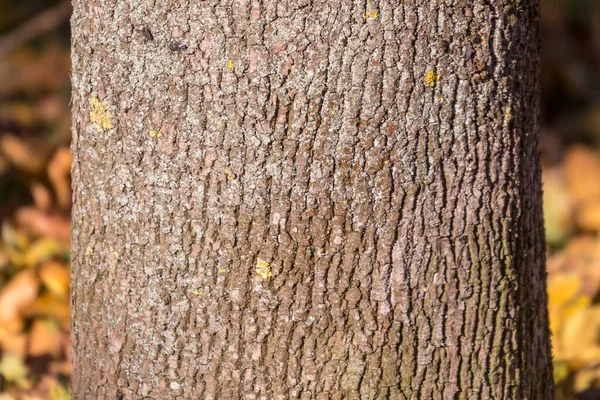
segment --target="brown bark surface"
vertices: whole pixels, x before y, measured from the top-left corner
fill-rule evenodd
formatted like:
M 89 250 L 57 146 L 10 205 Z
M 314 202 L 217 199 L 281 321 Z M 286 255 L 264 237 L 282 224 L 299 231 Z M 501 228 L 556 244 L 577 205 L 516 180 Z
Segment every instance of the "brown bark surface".
M 538 131 L 538 0 L 434 0 L 372 1 L 320 0 L 75 0 L 73 20 L 73 221 L 72 340 L 74 348 L 73 398 L 77 399 L 551 399 L 551 361 L 547 323 Z

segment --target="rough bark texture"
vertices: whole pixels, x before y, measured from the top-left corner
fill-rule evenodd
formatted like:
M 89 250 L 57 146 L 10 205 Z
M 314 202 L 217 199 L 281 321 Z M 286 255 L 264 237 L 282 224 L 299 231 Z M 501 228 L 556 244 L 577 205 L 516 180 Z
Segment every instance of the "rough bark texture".
M 420 0 L 386 1 L 328 0 L 75 0 L 73 20 L 73 125 L 74 181 L 72 302 L 74 361 L 73 393 L 79 399 L 550 399 L 552 384 L 547 321 L 538 134 L 538 0 Z

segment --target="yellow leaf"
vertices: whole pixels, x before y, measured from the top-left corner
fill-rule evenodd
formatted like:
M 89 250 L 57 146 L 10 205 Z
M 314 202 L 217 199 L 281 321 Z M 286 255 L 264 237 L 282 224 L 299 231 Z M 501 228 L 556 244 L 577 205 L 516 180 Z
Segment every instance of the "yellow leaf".
M 54 239 L 48 238 L 42 238 L 35 242 L 30 246 L 22 251 L 10 248 L 6 248 L 6 252 L 12 264 L 17 267 L 34 267 L 47 260 L 54 257 L 63 255 L 67 253 L 68 249 L 60 242 Z
M 557 361 L 553 363 L 553 367 L 554 383 L 558 383 L 562 381 L 568 377 L 570 371 L 567 363 L 559 361 Z
M 574 299 L 577 295 L 581 286 L 581 276 L 575 273 L 556 273 L 549 277 L 548 282 L 548 286 L 549 308 L 552 309 L 558 307 L 562 307 Z
M 55 385 L 52 390 L 50 396 L 50 400 L 71 400 L 71 395 L 68 389 L 60 385 Z
M 572 369 L 577 369 L 591 365 L 600 359 L 600 342 L 598 336 L 600 329 L 600 306 L 595 306 L 577 311 L 566 321 L 562 330 L 562 358 L 567 361 Z
M 22 232 L 18 231 L 11 225 L 7 223 L 2 223 L 2 241 L 6 244 L 13 248 L 18 249 L 23 249 L 29 245 L 29 241 L 27 236 Z
M 44 285 L 53 293 L 60 297 L 68 296 L 69 292 L 70 275 L 68 266 L 62 264 L 57 262 L 47 262 L 40 270 L 40 277 Z
M 42 238 L 34 243 L 26 250 L 24 261 L 27 267 L 33 267 L 53 257 L 65 254 L 67 250 L 59 241 L 48 238 Z
M 551 244 L 558 245 L 562 243 L 567 239 L 571 232 L 573 224 L 573 204 L 560 170 L 555 169 L 543 172 L 543 206 L 546 237 L 547 241 Z
M 25 380 L 27 374 L 27 370 L 23 362 L 22 358 L 16 355 L 9 354 L 5 354 L 2 358 L 0 362 L 0 374 L 8 381 L 19 383 Z
M 24 314 L 30 317 L 51 317 L 57 320 L 64 327 L 68 328 L 69 324 L 70 310 L 69 303 L 63 298 L 56 297 L 50 293 L 45 293 L 37 298 L 33 303 L 24 310 Z

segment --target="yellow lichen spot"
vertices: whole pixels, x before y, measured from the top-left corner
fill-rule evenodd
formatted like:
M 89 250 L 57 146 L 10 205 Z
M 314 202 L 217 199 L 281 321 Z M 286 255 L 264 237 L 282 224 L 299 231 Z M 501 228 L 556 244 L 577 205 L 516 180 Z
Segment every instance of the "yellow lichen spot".
M 159 138 L 163 136 L 163 134 L 161 130 L 155 131 L 156 130 L 151 130 L 150 132 L 150 136 Z
M 116 251 L 114 251 L 113 254 L 115 257 L 119 257 L 119 253 Z
M 488 42 L 486 40 L 482 40 L 481 43 L 481 45 L 484 45 Z
M 267 279 L 272 277 L 272 274 L 271 265 L 267 262 L 257 257 L 256 268 L 255 270 L 257 274 L 259 274 L 263 279 Z
M 512 110 L 512 106 L 509 105 L 506 110 L 505 115 L 505 122 L 509 122 L 513 119 Z
M 86 250 L 86 255 L 90 256 L 91 255 L 92 255 L 94 251 L 93 251 L 92 247 L 90 247 L 88 246 Z
M 441 78 L 441 76 L 435 73 L 434 70 L 428 70 L 426 73 L 424 80 L 425 84 L 430 87 L 434 88 L 436 84 Z
M 234 179 L 234 176 L 230 168 L 229 167 L 225 167 L 225 173 L 228 180 L 230 180 L 230 181 Z
M 198 296 L 202 294 L 200 290 L 199 289 L 195 289 L 193 293 L 194 293 L 194 295 Z
M 227 64 L 226 68 L 231 71 L 234 67 L 234 64 L 232 60 L 230 58 L 227 63 Z
M 221 273 L 224 273 L 228 271 L 224 268 L 223 268 L 219 270 Z
M 372 11 L 367 11 L 365 14 L 365 18 L 366 20 L 373 19 L 377 19 L 378 17 L 379 10 L 370 10 Z
M 113 128 L 110 115 L 108 112 L 108 107 L 97 98 L 92 98 L 91 103 L 90 119 L 93 124 L 102 131 L 105 131 Z
M 390 164 L 389 163 L 389 160 L 385 159 L 387 160 L 384 160 L 383 164 L 386 165 Z

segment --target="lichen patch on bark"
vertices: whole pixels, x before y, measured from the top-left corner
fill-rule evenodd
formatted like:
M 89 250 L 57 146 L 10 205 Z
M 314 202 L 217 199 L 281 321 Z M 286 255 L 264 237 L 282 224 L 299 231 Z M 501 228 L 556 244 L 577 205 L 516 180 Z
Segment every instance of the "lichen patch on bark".
M 441 75 L 435 73 L 435 71 L 430 69 L 426 72 L 424 80 L 426 85 L 432 88 L 436 86 L 437 82 L 441 79 Z
M 113 128 L 113 125 L 111 121 L 111 117 L 108 111 L 108 107 L 97 98 L 93 97 L 91 101 L 90 121 L 101 131 L 105 131 Z
M 270 263 L 267 262 L 257 257 L 255 272 L 259 275 L 264 279 L 267 279 L 272 277 L 272 271 Z

